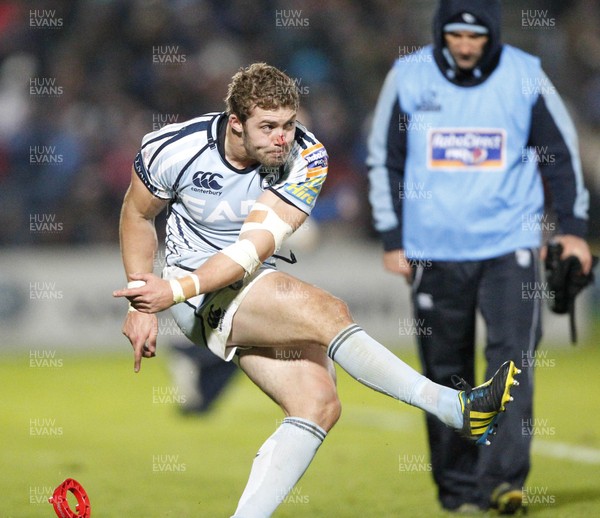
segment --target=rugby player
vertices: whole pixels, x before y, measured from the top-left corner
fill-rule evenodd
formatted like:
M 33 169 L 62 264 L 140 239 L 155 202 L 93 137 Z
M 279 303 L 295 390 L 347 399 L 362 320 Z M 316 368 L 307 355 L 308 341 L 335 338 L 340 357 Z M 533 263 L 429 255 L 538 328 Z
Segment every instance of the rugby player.
M 124 198 L 120 228 L 121 249 L 129 287 L 113 292 L 115 297 L 126 297 L 131 304 L 122 330 L 134 348 L 134 371 L 140 371 L 142 359 L 156 355 L 157 313 L 170 307 L 175 319 L 187 337 L 227 361 L 235 358 L 246 375 L 284 410 L 285 419 L 259 450 L 234 517 L 269 517 L 304 473 L 327 434 L 339 418 L 341 409 L 336 389 L 333 360 L 357 380 L 375 390 L 422 409 L 477 442 L 487 443 L 496 419 L 509 400 L 517 369 L 512 361 L 506 362 L 486 385 L 459 391 L 432 383 L 368 335 L 353 320 L 345 303 L 331 294 L 276 269 L 275 260 L 285 238 L 298 229 L 312 211 L 327 174 L 329 160 L 324 146 L 296 118 L 300 100 L 293 80 L 279 70 L 262 62 L 237 71 L 228 88 L 225 112 L 207 114 L 184 123 L 166 126 L 145 136 L 134 163 L 130 186 Z M 161 279 L 152 273 L 153 258 L 158 246 L 153 218 L 167 208 L 166 263 Z M 474 413 L 485 418 L 476 422 Z

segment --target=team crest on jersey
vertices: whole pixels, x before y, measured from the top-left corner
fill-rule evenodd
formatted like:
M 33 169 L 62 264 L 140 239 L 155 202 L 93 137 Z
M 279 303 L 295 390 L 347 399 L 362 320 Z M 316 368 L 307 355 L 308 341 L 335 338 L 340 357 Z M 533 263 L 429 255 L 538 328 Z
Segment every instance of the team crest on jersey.
M 263 190 L 274 185 L 277 183 L 281 176 L 281 166 L 268 166 L 262 165 L 259 172 L 262 178 L 262 184 Z
M 445 128 L 441 129 L 430 129 L 428 133 L 427 146 L 427 163 L 429 169 L 459 170 L 472 169 L 501 170 L 506 167 L 506 132 L 502 129 L 490 129 L 476 128 L 472 129 L 458 128 Z
M 423 92 L 420 100 L 416 107 L 416 111 L 440 111 L 442 107 L 437 98 L 437 93 L 434 89 L 430 89 Z

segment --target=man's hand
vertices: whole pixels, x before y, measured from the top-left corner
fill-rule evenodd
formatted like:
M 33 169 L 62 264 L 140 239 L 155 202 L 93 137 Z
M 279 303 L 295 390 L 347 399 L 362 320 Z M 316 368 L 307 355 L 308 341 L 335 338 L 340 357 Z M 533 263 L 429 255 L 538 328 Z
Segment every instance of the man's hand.
M 585 276 L 589 273 L 592 267 L 592 255 L 589 247 L 586 241 L 578 236 L 570 235 L 558 235 L 553 237 L 553 241 L 557 241 L 562 245 L 563 251 L 560 258 L 563 260 L 571 256 L 574 256 L 578 258 L 582 267 L 582 272 Z M 541 249 L 541 257 L 542 261 L 545 261 L 547 250 L 545 246 Z
M 405 255 L 403 250 L 399 249 L 384 252 L 383 258 L 384 268 L 388 271 L 392 273 L 403 275 L 408 283 L 410 284 L 412 279 L 412 269 L 410 264 Z
M 129 339 L 134 351 L 134 372 L 140 372 L 142 357 L 149 358 L 156 356 L 156 344 L 158 332 L 158 321 L 156 315 L 152 314 L 142 313 L 138 311 L 128 311 L 122 330 L 123 334 Z
M 156 313 L 168 308 L 174 304 L 173 293 L 169 281 L 163 280 L 151 273 L 145 273 L 141 274 L 131 274 L 130 279 L 144 281 L 146 284 L 140 287 L 117 290 L 113 292 L 113 297 L 124 297 L 129 300 L 133 308 L 142 313 Z

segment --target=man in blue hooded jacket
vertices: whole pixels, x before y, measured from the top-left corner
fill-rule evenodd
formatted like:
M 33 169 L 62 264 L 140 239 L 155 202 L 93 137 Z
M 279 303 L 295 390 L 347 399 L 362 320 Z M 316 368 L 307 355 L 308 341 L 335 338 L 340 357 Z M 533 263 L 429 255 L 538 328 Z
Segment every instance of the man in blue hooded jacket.
M 427 418 L 433 476 L 438 488 L 438 498 L 445 509 L 463 512 L 491 507 L 513 514 L 523 504 L 522 489 L 530 467 L 531 434 L 525 425 L 532 422 L 534 353 L 541 337 L 540 315 L 543 284 L 540 280 L 539 259 L 543 231 L 553 230 L 564 249 L 563 256 L 578 256 L 585 274 L 591 269 L 591 253 L 584 238 L 587 226 L 588 194 L 584 186 L 575 128 L 556 90 L 540 66 L 539 59 L 500 41 L 500 0 L 441 0 L 434 21 L 434 43 L 398 59 L 389 72 L 379 97 L 369 141 L 370 198 L 376 227 L 384 243 L 384 267 L 412 281 L 415 321 L 428 332 L 417 333 L 424 374 L 440 384 L 452 385 L 452 375 L 457 374 L 470 384 L 475 384 L 475 312 L 480 311 L 486 326 L 486 355 L 488 377 L 507 356 L 522 359 L 523 381 L 515 393 L 516 404 L 511 408 L 490 447 L 479 449 L 433 419 Z M 544 215 L 545 187 L 549 193 L 556 220 Z

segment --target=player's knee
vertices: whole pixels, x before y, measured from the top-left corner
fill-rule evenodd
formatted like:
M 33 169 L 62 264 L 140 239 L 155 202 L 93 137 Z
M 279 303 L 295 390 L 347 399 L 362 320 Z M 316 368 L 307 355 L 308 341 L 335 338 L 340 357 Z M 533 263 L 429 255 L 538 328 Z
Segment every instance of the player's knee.
M 328 393 L 320 392 L 318 397 L 314 398 L 313 401 L 315 406 L 312 410 L 313 420 L 321 427 L 325 430 L 328 431 L 334 426 L 341 416 L 341 403 L 335 390 Z
M 336 423 L 339 419 L 341 414 L 341 404 L 334 385 L 330 387 L 322 385 L 317 386 L 313 386 L 308 390 L 304 390 L 302 399 L 294 401 L 292 405 L 285 405 L 286 415 L 301 417 L 310 421 L 316 424 L 328 432 Z
M 349 308 L 346 302 L 336 297 L 332 296 L 329 302 L 332 314 L 336 321 L 343 322 L 343 323 L 352 321 L 352 319 Z
M 319 330 L 323 335 L 323 345 L 327 346 L 332 338 L 338 333 L 340 329 L 352 323 L 353 322 L 351 314 L 347 304 L 342 300 L 327 293 L 321 301 L 318 311 L 320 318 L 317 324 Z

